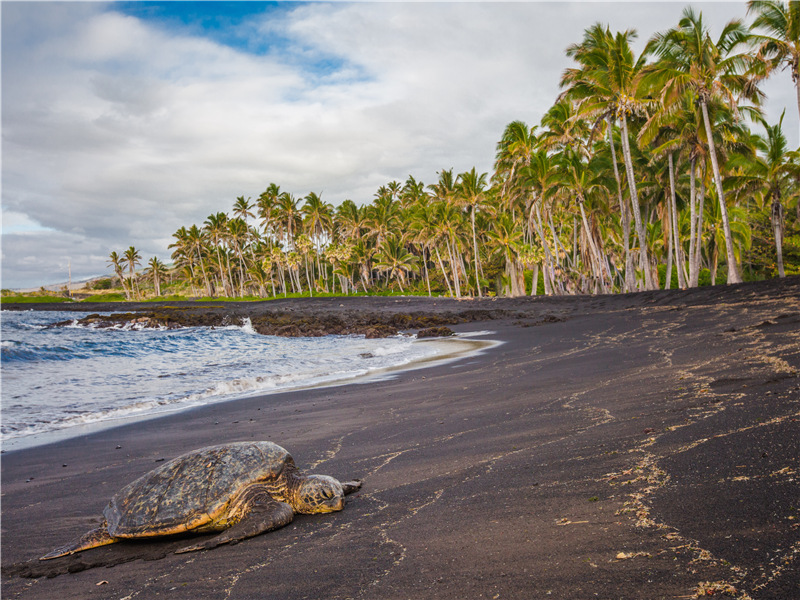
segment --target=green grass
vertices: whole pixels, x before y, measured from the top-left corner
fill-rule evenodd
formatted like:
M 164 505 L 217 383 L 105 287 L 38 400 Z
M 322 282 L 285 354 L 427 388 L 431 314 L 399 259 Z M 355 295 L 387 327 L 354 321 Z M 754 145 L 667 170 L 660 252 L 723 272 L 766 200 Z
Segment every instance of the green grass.
M 60 303 L 71 302 L 71 299 L 64 297 L 51 296 L 47 295 L 40 296 L 18 295 L 12 296 L 4 296 L 0 299 L 0 303 L 6 304 L 9 303 Z
M 126 301 L 124 293 L 107 293 L 105 294 L 97 294 L 83 300 L 80 302 L 122 302 Z

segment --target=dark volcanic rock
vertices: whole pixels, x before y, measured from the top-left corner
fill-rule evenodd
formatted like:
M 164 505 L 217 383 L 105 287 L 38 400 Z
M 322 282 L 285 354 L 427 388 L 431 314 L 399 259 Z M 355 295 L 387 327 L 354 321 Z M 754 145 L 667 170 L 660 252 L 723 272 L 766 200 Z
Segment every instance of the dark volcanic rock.
M 448 327 L 444 326 L 428 328 L 421 330 L 416 334 L 418 339 L 424 338 L 443 337 L 448 337 L 456 334 Z

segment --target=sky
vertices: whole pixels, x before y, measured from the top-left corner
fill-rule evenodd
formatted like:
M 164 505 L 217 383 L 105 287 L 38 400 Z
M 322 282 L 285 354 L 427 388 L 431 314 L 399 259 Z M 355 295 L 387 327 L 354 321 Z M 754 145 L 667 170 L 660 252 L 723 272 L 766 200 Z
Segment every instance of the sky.
M 0 282 L 3 288 L 27 288 L 67 281 L 112 274 L 107 256 L 135 245 L 145 262 L 155 255 L 169 264 L 173 232 L 203 222 L 212 212 L 229 212 L 238 196 L 255 199 L 273 182 L 300 199 L 313 191 L 334 206 L 349 198 L 359 204 L 371 202 L 378 187 L 392 181 L 404 182 L 410 174 L 427 184 L 435 182 L 440 170 L 491 172 L 496 144 L 507 124 L 516 119 L 535 125 L 557 97 L 560 73 L 571 64 L 563 51 L 597 21 L 617 30 L 636 29 L 639 52 L 652 34 L 676 25 L 686 2 L 405 2 L 277 2 L 1 2 L 2 31 L 2 222 Z M 767 81 L 767 119 L 775 123 L 786 108 L 784 127 L 792 147 L 798 144 L 798 115 L 791 75 L 782 71 Z M 746 3 L 695 3 L 716 36 L 729 18 L 746 18 Z

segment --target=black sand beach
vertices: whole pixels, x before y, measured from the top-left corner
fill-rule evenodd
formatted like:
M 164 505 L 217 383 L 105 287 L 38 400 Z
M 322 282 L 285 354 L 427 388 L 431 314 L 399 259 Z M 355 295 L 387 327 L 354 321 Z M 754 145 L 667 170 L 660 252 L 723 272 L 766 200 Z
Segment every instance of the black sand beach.
M 793 599 L 800 591 L 800 278 L 731 286 L 622 296 L 465 300 L 376 298 L 299 300 L 218 306 L 208 310 L 256 316 L 279 310 L 301 317 L 312 315 L 439 315 L 456 331 L 490 330 L 502 344 L 477 356 L 368 383 L 284 393 L 217 404 L 2 456 L 2 598 L 58 599 L 223 599 L 612 598 L 616 599 L 718 597 Z M 341 513 L 298 517 L 287 527 L 237 544 L 199 553 L 173 554 L 186 540 L 116 544 L 53 561 L 37 561 L 38 557 L 97 525 L 105 503 L 121 487 L 166 459 L 205 445 L 249 439 L 270 440 L 287 447 L 303 470 L 365 481 Z M 76 309 L 102 311 L 108 308 L 80 306 Z

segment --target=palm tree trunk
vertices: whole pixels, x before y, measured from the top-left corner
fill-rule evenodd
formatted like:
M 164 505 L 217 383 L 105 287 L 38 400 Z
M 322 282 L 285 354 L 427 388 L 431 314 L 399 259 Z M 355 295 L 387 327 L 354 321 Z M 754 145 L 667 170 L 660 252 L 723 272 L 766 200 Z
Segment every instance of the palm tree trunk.
M 703 181 L 701 178 L 699 193 L 698 192 L 697 211 L 696 240 L 695 245 L 695 275 L 696 279 L 695 283 L 695 287 L 699 285 L 699 277 L 701 268 L 702 250 L 704 208 L 705 192 L 705 186 Z
M 678 284 L 681 289 L 686 289 L 686 283 L 683 268 L 685 261 L 680 240 L 678 227 L 676 198 L 675 185 L 675 173 L 673 155 L 671 152 L 668 157 L 669 163 L 670 191 L 670 206 L 672 235 L 671 240 L 674 251 L 676 267 L 678 278 Z
M 664 289 L 667 290 L 671 288 L 671 278 L 673 263 L 673 228 L 671 222 L 671 209 L 669 206 L 668 209 L 667 221 L 668 237 L 667 266 L 666 268 Z
M 625 163 L 631 202 L 635 221 L 637 237 L 639 242 L 640 265 L 643 271 L 644 281 L 644 285 L 647 290 L 652 289 L 652 281 L 650 269 L 650 265 L 647 253 L 646 236 L 642 220 L 632 163 L 627 122 L 626 117 L 623 112 L 622 119 L 623 130 L 622 140 L 624 161 Z
M 534 296 L 538 294 L 538 289 L 539 269 L 540 267 L 538 262 L 533 265 L 532 278 L 532 285 L 531 296 Z
M 592 269 L 595 274 L 595 278 L 599 281 L 602 292 L 606 294 L 607 290 L 602 265 L 602 261 L 596 246 L 593 235 L 588 222 L 582 200 L 578 202 L 580 209 L 582 221 L 589 245 L 591 258 L 592 258 Z
M 771 212 L 772 223 L 776 246 L 778 272 L 780 279 L 785 277 L 782 249 L 783 233 L 782 229 L 783 219 L 783 214 L 780 196 L 780 192 L 776 190 L 773 196 L 773 200 Z
M 476 233 L 475 218 L 475 207 L 473 206 L 470 212 L 473 238 L 473 243 L 476 283 L 477 294 L 479 298 L 482 296 L 479 276 L 479 259 Z
M 689 252 L 689 287 L 693 287 L 697 285 L 696 280 L 694 259 L 695 255 L 696 233 L 696 159 L 692 157 L 690 167 L 690 229 Z
M 541 240 L 545 255 L 545 262 L 543 272 L 545 294 L 548 296 L 555 294 L 555 288 L 553 275 L 554 267 L 553 261 L 547 240 L 544 233 L 541 213 L 537 204 L 534 204 L 537 219 L 534 223 L 537 229 L 537 232 Z
M 619 172 L 617 162 L 615 146 L 613 139 L 613 126 L 611 114 L 609 113 L 606 118 L 607 122 L 608 136 L 612 159 L 613 169 L 617 187 L 617 193 L 623 229 L 623 246 L 625 262 L 625 277 L 623 287 L 623 293 L 631 292 L 635 286 L 635 278 L 630 249 L 630 218 L 625 206 L 622 190 L 621 178 Z
M 448 277 L 439 252 L 438 246 L 434 246 L 436 253 L 437 259 L 443 274 L 443 276 L 447 285 L 449 295 L 453 298 L 453 291 L 451 287 L 450 282 Z
M 796 64 L 792 70 L 793 79 L 795 83 L 796 93 L 799 114 L 800 112 L 800 73 L 798 73 L 798 68 Z M 800 203 L 798 203 L 798 215 L 800 215 Z
M 426 284 L 428 292 L 429 297 L 433 296 L 432 295 L 430 285 L 429 275 L 426 256 L 425 257 L 426 248 L 424 245 L 422 248 L 422 256 L 425 276 Z
M 731 231 L 723 192 L 721 175 L 716 154 L 709 115 L 706 101 L 701 97 L 700 103 L 703 114 L 710 156 L 712 164 L 722 220 L 726 246 L 726 251 L 728 266 L 728 272 L 727 283 L 741 283 L 742 279 L 737 266 L 736 261 Z
M 447 243 L 448 253 L 450 257 L 450 261 L 451 271 L 453 275 L 454 282 L 454 286 L 457 298 L 460 298 L 461 296 L 460 284 L 458 272 L 458 266 L 455 259 L 453 252 L 451 248 L 450 240 L 448 238 Z

